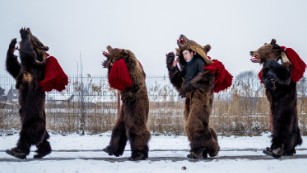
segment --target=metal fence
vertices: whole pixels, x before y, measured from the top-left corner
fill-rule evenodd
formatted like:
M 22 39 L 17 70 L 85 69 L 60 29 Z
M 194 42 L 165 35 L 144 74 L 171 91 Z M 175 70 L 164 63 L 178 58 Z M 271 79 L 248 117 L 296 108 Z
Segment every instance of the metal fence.
M 118 108 L 118 102 L 117 91 L 110 88 L 106 76 L 93 76 L 89 75 L 69 75 L 69 83 L 66 89 L 60 93 L 56 91 L 48 92 L 46 98 L 46 102 L 47 124 L 49 129 L 57 132 L 64 133 L 86 131 L 92 133 L 96 133 L 111 130 L 116 119 Z M 252 77 L 241 77 L 234 80 L 232 87 L 215 95 L 210 123 L 219 133 L 226 134 L 258 134 L 268 130 L 268 103 L 264 95 L 263 88 L 260 84 L 256 76 Z M 148 123 L 150 130 L 154 133 L 171 133 L 180 134 L 184 133 L 183 126 L 183 107 L 184 99 L 180 98 L 177 92 L 170 83 L 168 76 L 147 76 L 146 81 L 150 105 L 149 121 Z M 0 75 L 0 129 L 6 130 L 20 128 L 17 101 L 18 93 L 15 89 L 15 82 L 11 76 L 7 75 Z M 307 102 L 305 93 L 307 86 L 305 80 L 298 85 L 298 110 L 300 118 L 300 125 L 303 129 L 303 133 L 307 134 L 307 121 L 306 114 Z

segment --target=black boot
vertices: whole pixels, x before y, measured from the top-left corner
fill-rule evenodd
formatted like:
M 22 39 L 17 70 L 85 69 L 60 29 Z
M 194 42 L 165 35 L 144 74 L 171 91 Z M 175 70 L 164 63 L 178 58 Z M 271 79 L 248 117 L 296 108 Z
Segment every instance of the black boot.
M 128 158 L 128 160 L 135 161 L 142 160 L 146 160 L 147 158 L 147 157 L 144 153 L 140 152 L 134 152 L 136 153 L 133 152 L 132 156 Z
M 114 153 L 110 146 L 108 146 L 104 148 L 103 151 L 109 154 L 110 155 L 114 155 Z
M 115 155 L 117 157 L 121 156 L 120 155 L 120 154 L 113 152 L 115 151 L 111 148 L 113 147 L 108 146 L 104 148 L 103 151 L 107 153 L 111 156 L 111 155 Z
M 37 154 L 32 157 L 35 159 L 40 159 L 51 153 L 52 150 L 50 144 L 46 139 L 44 142 L 37 146 L 38 149 L 34 152 L 37 152 Z
M 207 158 L 207 151 L 205 147 L 197 147 L 199 148 L 195 148 L 190 150 L 190 154 L 187 155 L 188 158 L 195 159 L 202 159 Z
M 203 151 L 203 157 L 204 159 L 208 158 L 208 153 L 207 149 Z
M 40 159 L 51 153 L 51 149 L 50 151 L 38 152 L 37 153 L 37 154 L 32 157 L 35 159 Z
M 272 149 L 269 147 L 267 147 L 267 148 L 263 150 L 263 153 L 273 157 L 276 158 L 280 158 L 282 155 L 280 150 L 283 150 L 281 148 L 273 149 Z
M 22 159 L 26 159 L 27 154 L 28 153 L 24 152 L 16 147 L 15 148 L 9 149 L 8 148 L 5 152 L 10 155 L 17 158 Z
M 294 156 L 292 155 L 296 154 L 296 150 L 294 147 L 293 149 L 286 151 L 283 153 L 283 156 Z

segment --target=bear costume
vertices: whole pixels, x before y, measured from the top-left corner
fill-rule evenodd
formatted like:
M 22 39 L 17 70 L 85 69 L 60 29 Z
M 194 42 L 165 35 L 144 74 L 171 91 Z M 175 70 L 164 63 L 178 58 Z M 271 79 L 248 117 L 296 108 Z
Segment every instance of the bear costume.
M 213 157 L 217 155 L 220 148 L 218 142 L 217 135 L 213 128 L 209 127 L 209 118 L 211 113 L 214 94 L 214 92 L 218 92 L 225 89 L 231 85 L 232 77 L 224 67 L 222 63 L 217 60 L 212 60 L 207 54 L 211 48 L 210 44 L 203 47 L 181 34 L 177 42 L 179 47 L 176 52 L 178 59 L 177 67 L 173 65 L 175 59 L 175 55 L 172 51 L 166 55 L 166 62 L 170 81 L 179 93 L 180 96 L 185 97 L 184 115 L 185 125 L 185 129 L 190 145 L 190 154 L 187 155 L 188 158 L 199 159 L 207 158 L 207 156 Z M 185 49 L 195 53 L 191 61 L 187 63 L 184 58 L 182 53 Z M 193 72 L 192 79 L 190 79 L 187 69 L 198 69 Z
M 118 157 L 123 154 L 127 140 L 129 140 L 132 152 L 129 160 L 144 160 L 148 158 L 148 150 L 149 152 L 148 142 L 150 138 L 150 133 L 147 124 L 149 109 L 149 102 L 145 80 L 146 76 L 141 65 L 134 55 L 130 50 L 114 48 L 107 46 L 107 52 L 103 52 L 103 55 L 107 58 L 103 63 L 103 67 L 108 69 L 108 79 L 111 87 L 119 90 L 122 102 L 119 115 L 113 128 L 111 138 L 109 145 L 105 148 L 103 150 L 109 154 Z
M 33 158 L 41 158 L 50 153 L 51 153 L 51 147 L 48 141 L 49 135 L 46 129 L 45 100 L 45 92 L 38 83 L 44 79 L 44 68 L 46 63 L 48 47 L 41 43 L 37 37 L 32 34 L 29 28 L 23 28 L 20 30 L 21 40 L 19 47 L 20 63 L 19 63 L 16 55 L 13 54 L 16 49 L 16 45 L 17 41 L 16 38 L 12 40 L 7 51 L 6 66 L 7 70 L 16 80 L 16 87 L 19 92 L 19 96 L 18 100 L 19 106 L 19 111 L 21 122 L 21 127 L 20 136 L 16 147 L 6 151 L 6 153 L 18 158 L 23 159 L 29 154 L 31 145 L 36 145 L 37 149 L 37 153 Z
M 293 156 L 296 152 L 295 146 L 302 144 L 302 139 L 298 123 L 297 106 L 297 96 L 296 83 L 303 75 L 306 68 L 306 64 L 299 57 L 293 49 L 277 45 L 275 40 L 273 38 L 270 44 L 266 44 L 255 51 L 251 51 L 250 53 L 252 57 L 251 60 L 254 63 L 259 63 L 263 66 L 261 71 L 258 73 L 259 78 L 265 87 L 265 92 L 270 105 L 271 121 L 272 137 L 271 146 L 266 148 L 263 152 L 278 159 L 283 156 Z

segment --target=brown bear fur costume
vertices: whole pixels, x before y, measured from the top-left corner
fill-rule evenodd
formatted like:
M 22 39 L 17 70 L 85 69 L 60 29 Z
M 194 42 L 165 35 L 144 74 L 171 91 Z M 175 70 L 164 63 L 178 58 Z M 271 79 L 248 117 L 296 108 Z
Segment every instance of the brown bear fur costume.
M 279 45 L 276 44 L 276 40 L 273 39 L 270 44 L 266 44 L 255 51 L 251 51 L 250 53 L 252 57 L 251 61 L 255 63 L 260 63 L 263 67 L 261 73 L 259 73 L 259 77 L 265 86 L 266 95 L 269 101 L 270 105 L 270 109 L 272 116 L 272 140 L 271 147 L 265 148 L 264 153 L 272 156 L 278 158 L 284 155 L 292 155 L 296 153 L 295 146 L 302 144 L 302 140 L 298 124 L 297 105 L 297 98 L 296 83 L 291 78 L 291 74 L 293 66 Z M 277 62 L 281 59 L 281 63 Z
M 21 126 L 20 137 L 16 147 L 5 151 L 9 154 L 21 159 L 25 159 L 28 154 L 29 154 L 31 145 L 36 145 L 37 149 L 37 153 L 33 158 L 41 158 L 50 153 L 51 149 L 50 145 L 48 141 L 49 135 L 46 129 L 45 100 L 45 93 L 40 86 L 39 82 L 44 79 L 44 68 L 46 57 L 45 51 L 47 51 L 48 47 L 43 45 L 31 32 L 29 28 L 23 28 L 20 30 L 21 40 L 19 47 L 20 63 L 14 53 L 16 46 L 17 40 L 13 39 L 10 44 L 7 52 L 6 65 L 7 70 L 16 80 L 16 87 L 19 91 L 19 112 L 21 120 Z
M 148 158 L 148 142 L 150 138 L 150 133 L 148 128 L 146 125 L 148 119 L 149 107 L 149 102 L 148 98 L 146 85 L 145 80 L 145 74 L 141 65 L 134 55 L 130 50 L 114 48 L 108 46 L 107 48 L 108 52 L 104 52 L 104 56 L 108 59 L 104 61 L 103 66 L 104 68 L 108 68 L 108 72 L 109 76 L 113 65 L 117 61 L 124 60 L 128 70 L 132 83 L 132 85 L 120 91 L 122 103 L 119 116 L 114 127 L 113 128 L 110 143 L 104 150 L 106 152 L 111 155 L 115 155 L 117 157 L 123 154 L 124 150 L 127 140 L 129 140 L 132 152 L 130 160 L 143 160 Z M 110 77 L 109 80 L 110 83 Z
M 177 56 L 179 56 L 179 60 L 180 68 L 172 67 L 172 64 L 175 58 L 175 54 L 173 52 L 166 54 L 167 68 L 169 73 L 169 77 L 172 84 L 179 92 L 180 96 L 186 97 L 184 109 L 185 131 L 187 135 L 190 142 L 190 154 L 187 156 L 190 158 L 194 158 L 198 159 L 207 158 L 208 153 L 210 157 L 217 156 L 220 146 L 219 148 L 216 132 L 209 125 L 209 119 L 211 112 L 214 93 L 213 92 L 214 87 L 215 75 L 206 70 L 200 73 L 192 79 L 189 83 L 185 83 L 181 69 L 183 69 L 186 64 L 186 62 L 183 57 L 182 52 L 183 50 L 188 49 L 192 50 L 196 52 L 195 58 L 202 58 L 205 62 L 206 65 L 211 64 L 211 60 L 206 55 L 210 48 L 209 46 L 203 47 L 181 35 L 177 42 L 179 47 L 177 50 Z

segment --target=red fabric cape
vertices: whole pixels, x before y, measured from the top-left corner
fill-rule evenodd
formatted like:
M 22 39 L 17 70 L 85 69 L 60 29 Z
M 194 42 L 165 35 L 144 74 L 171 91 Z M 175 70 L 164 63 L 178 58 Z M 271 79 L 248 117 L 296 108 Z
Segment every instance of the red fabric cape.
M 212 61 L 214 62 L 209 65 L 204 67 L 205 70 L 207 70 L 211 71 L 211 73 L 215 74 L 215 81 L 214 92 L 217 93 L 223 90 L 224 90 L 230 86 L 231 86 L 233 77 L 225 68 L 223 64 L 219 61 L 218 60 L 214 60 Z
M 51 56 L 49 56 L 46 61 L 45 70 L 45 77 L 40 83 L 40 85 L 44 91 L 50 91 L 54 89 L 58 91 L 61 91 L 65 89 L 65 87 L 68 83 L 68 78 L 67 76 L 59 64 L 55 57 Z
M 114 62 L 108 76 L 109 83 L 111 87 L 122 91 L 132 86 L 132 82 L 128 68 L 123 58 Z

